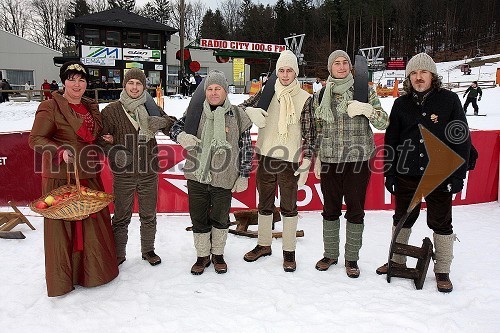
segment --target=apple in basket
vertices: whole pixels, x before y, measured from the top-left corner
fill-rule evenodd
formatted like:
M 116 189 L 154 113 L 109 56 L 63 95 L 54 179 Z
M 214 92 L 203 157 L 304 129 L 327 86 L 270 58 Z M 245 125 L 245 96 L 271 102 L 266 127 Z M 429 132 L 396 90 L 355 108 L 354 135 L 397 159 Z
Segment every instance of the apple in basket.
M 48 205 L 45 201 L 40 200 L 35 203 L 35 207 L 39 209 L 45 209 L 49 206 Z
M 100 192 L 96 195 L 101 198 L 102 198 L 106 197 L 106 193 L 102 192 Z
M 55 199 L 52 195 L 48 195 L 44 200 L 44 201 L 47 205 L 48 206 L 52 206 L 53 203 Z

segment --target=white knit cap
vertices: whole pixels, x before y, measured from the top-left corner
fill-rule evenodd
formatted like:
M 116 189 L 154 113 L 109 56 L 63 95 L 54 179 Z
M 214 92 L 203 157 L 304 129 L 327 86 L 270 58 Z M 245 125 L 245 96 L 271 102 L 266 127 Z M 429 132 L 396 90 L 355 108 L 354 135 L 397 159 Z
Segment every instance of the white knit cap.
M 347 59 L 349 63 L 351 69 L 353 68 L 351 60 L 349 56 L 345 51 L 341 50 L 335 50 L 329 55 L 328 62 L 328 70 L 331 76 L 333 76 L 331 72 L 332 65 L 335 60 L 339 57 L 343 57 Z
M 433 60 L 428 54 L 424 53 L 419 53 L 411 58 L 408 62 L 406 66 L 406 71 L 405 73 L 407 77 L 409 76 L 411 72 L 418 70 L 426 70 L 437 75 L 437 70 L 435 62 Z
M 295 73 L 298 77 L 299 71 L 299 69 L 296 55 L 291 51 L 289 50 L 285 50 L 281 52 L 276 64 L 276 71 L 278 72 L 279 69 L 285 66 L 291 67 L 295 72 Z

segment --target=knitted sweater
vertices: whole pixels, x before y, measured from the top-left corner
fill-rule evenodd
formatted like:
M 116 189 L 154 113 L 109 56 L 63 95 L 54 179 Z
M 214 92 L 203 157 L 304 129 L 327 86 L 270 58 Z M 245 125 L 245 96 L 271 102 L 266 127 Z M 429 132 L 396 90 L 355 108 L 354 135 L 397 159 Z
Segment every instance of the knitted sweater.
M 279 103 L 275 94 L 268 108 L 268 116 L 266 119 L 266 126 L 259 129 L 256 145 L 256 153 L 262 155 L 271 157 L 291 162 L 300 162 L 301 157 L 305 157 L 311 159 L 315 151 L 316 131 L 316 126 L 313 111 L 311 107 L 311 96 L 305 91 L 301 89 L 301 92 L 292 98 L 295 106 L 295 113 L 298 118 L 297 123 L 288 125 L 288 139 L 286 144 L 281 144 L 278 137 Z M 245 108 L 257 106 L 263 92 L 259 92 L 243 102 L 240 106 Z

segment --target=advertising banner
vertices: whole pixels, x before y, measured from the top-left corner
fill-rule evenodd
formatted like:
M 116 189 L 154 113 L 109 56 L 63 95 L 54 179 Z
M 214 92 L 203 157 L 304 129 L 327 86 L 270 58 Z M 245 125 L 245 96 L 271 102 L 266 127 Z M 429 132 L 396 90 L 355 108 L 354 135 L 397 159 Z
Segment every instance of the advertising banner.
M 123 51 L 123 60 L 133 61 L 154 62 L 161 62 L 161 51 L 159 50 L 143 49 L 136 49 L 124 48 Z
M 40 156 L 32 151 L 28 145 L 29 132 L 0 134 L 0 206 L 6 206 L 9 200 L 19 205 L 25 205 L 41 195 L 41 176 L 35 172 L 35 163 L 39 163 Z M 472 141 L 479 153 L 475 170 L 468 173 L 463 190 L 454 196 L 453 205 L 462 205 L 494 201 L 498 199 L 500 142 L 499 137 L 500 131 L 473 131 L 472 136 Z M 181 146 L 173 143 L 167 139 L 159 139 L 159 158 L 160 162 L 158 212 L 184 213 L 188 211 L 187 182 L 183 175 L 185 153 Z M 367 192 L 365 206 L 366 210 L 389 210 L 394 208 L 394 197 L 384 188 L 383 164 L 381 147 L 384 141 L 384 135 L 378 132 L 374 138 L 379 151 L 371 161 L 371 168 L 372 172 Z M 304 211 L 322 210 L 323 198 L 319 181 L 311 170 L 306 185 L 298 189 L 298 209 Z M 255 181 L 256 159 L 254 165 L 247 190 L 241 193 L 234 193 L 232 201 L 232 209 L 256 208 L 258 200 Z M 106 191 L 112 193 L 112 174 L 106 165 L 101 175 Z M 279 191 L 276 195 L 276 205 L 279 206 Z
M 122 59 L 122 49 L 117 47 L 94 46 L 82 45 L 81 49 L 82 53 L 81 58 L 100 58 L 120 60 Z

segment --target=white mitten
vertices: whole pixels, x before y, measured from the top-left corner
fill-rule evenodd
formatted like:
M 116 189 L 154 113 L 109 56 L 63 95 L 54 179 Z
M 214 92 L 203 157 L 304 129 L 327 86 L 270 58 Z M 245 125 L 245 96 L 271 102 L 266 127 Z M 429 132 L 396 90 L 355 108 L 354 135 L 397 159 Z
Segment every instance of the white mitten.
M 299 175 L 298 186 L 299 187 L 303 186 L 306 182 L 308 177 L 311 161 L 310 159 L 304 158 L 296 172 L 295 170 L 294 176 L 295 176 Z
M 199 139 L 195 136 L 191 134 L 187 134 L 187 133 L 183 131 L 184 132 L 179 133 L 177 137 L 178 142 L 184 149 L 189 150 L 193 149 L 202 141 Z
M 374 110 L 372 105 L 368 103 L 364 103 L 354 100 L 348 102 L 347 112 L 350 118 L 352 118 L 359 115 L 363 115 L 367 117 L 368 118 L 373 114 Z
M 319 156 L 317 156 L 315 160 L 314 169 L 314 173 L 316 178 L 319 179 L 321 178 L 321 161 Z
M 266 126 L 266 116 L 267 118 L 268 114 L 266 111 L 261 108 L 249 107 L 248 106 L 245 110 L 246 113 L 250 119 L 257 127 L 262 128 Z
M 232 192 L 236 192 L 236 193 L 245 191 L 248 187 L 248 178 L 243 177 L 239 177 L 236 181 L 232 189 Z

